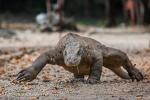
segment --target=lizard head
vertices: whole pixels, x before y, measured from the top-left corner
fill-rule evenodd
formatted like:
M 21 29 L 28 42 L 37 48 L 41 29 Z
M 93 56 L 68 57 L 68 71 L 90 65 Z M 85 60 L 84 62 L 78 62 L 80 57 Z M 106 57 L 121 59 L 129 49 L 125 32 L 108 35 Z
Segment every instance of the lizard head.
M 66 46 L 63 53 L 64 57 L 64 61 L 67 66 L 70 67 L 74 67 L 79 65 L 81 61 L 83 53 L 83 49 L 80 44 L 81 43 L 77 42 L 73 41 L 75 42 L 71 42 L 67 44 L 66 45 Z

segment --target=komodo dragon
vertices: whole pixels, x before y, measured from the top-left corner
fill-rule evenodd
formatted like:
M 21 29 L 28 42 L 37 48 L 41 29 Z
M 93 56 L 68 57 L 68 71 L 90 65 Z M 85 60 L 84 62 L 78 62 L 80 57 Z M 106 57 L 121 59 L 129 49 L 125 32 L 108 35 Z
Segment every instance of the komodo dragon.
M 84 75 L 89 75 L 88 79 L 84 82 L 93 84 L 99 82 L 101 76 L 102 70 L 102 66 L 103 66 L 111 70 L 116 74 L 122 78 L 125 79 L 130 79 L 139 81 L 143 79 L 143 76 L 141 72 L 136 68 L 132 64 L 129 59 L 127 55 L 123 52 L 119 50 L 113 48 L 107 47 L 103 45 L 97 41 L 93 39 L 81 36 L 76 34 L 70 33 L 60 39 L 57 45 L 53 48 L 46 52 L 42 54 L 35 60 L 31 66 L 19 72 L 17 76 L 17 80 L 20 81 L 31 81 L 36 78 L 38 74 L 46 64 L 56 64 L 73 73 L 76 80 L 77 79 L 82 80 L 84 79 Z M 122 67 L 128 72 L 126 72 L 120 67 Z

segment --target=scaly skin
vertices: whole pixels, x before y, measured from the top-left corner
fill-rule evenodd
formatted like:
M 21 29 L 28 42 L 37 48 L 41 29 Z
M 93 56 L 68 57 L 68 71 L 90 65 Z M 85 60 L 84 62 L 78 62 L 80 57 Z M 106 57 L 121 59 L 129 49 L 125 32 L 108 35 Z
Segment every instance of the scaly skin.
M 25 69 L 18 73 L 17 80 L 20 81 L 31 81 L 36 78 L 38 74 L 46 64 L 50 64 L 62 66 L 67 70 L 73 73 L 76 79 L 80 79 L 83 80 L 84 76 L 85 75 L 89 75 L 88 80 L 87 78 L 86 83 L 94 84 L 98 82 L 99 82 L 101 75 L 102 70 L 102 66 L 103 66 L 111 70 L 119 76 L 124 79 L 130 79 L 139 81 L 143 79 L 143 75 L 142 74 L 138 69 L 134 67 L 125 53 L 119 50 L 112 48 L 107 47 L 95 40 L 90 38 L 80 36 L 75 34 L 70 33 L 61 38 L 57 45 L 52 49 L 42 54 L 35 60 L 31 66 L 26 69 Z M 129 73 L 124 72 L 121 68 L 121 65 L 125 70 Z M 79 51 L 80 51 L 78 55 L 78 52 L 77 54 L 75 53 Z

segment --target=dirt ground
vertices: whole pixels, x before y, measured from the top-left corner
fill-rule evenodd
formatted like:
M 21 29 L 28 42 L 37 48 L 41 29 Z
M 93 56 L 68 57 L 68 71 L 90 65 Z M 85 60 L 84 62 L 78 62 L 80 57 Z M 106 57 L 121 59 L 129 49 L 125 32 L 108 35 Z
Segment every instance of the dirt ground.
M 125 80 L 121 79 L 109 70 L 103 67 L 103 71 L 100 83 L 95 85 L 85 84 L 81 82 L 70 82 L 73 78 L 72 73 L 64 70 L 61 66 L 53 65 L 47 65 L 40 73 L 34 81 L 26 83 L 19 83 L 15 81 L 16 75 L 20 70 L 25 68 L 29 66 L 37 56 L 45 50 L 44 46 L 54 46 L 58 41 L 60 36 L 58 33 L 44 34 L 39 33 L 28 30 L 25 31 L 16 31 L 18 35 L 10 39 L 6 39 L 0 38 L 0 48 L 15 47 L 16 51 L 7 51 L 1 53 L 1 57 L 10 55 L 20 51 L 28 50 L 30 46 L 31 47 L 36 46 L 36 47 L 41 46 L 41 48 L 35 50 L 32 48 L 34 51 L 30 53 L 24 54 L 20 56 L 15 56 L 8 60 L 0 60 L 2 64 L 0 66 L 0 100 L 39 100 L 37 99 L 44 100 L 150 100 L 150 60 L 149 62 L 150 57 L 149 40 L 150 35 L 147 33 L 129 34 L 120 34 L 122 35 L 117 34 L 91 33 L 93 34 L 87 33 L 79 33 L 85 36 L 91 37 L 99 41 L 108 46 L 118 48 L 126 52 L 129 56 L 132 62 L 136 64 L 136 67 L 142 71 L 145 77 L 144 81 L 137 82 L 133 82 L 130 80 Z M 22 47 L 21 49 L 17 47 Z

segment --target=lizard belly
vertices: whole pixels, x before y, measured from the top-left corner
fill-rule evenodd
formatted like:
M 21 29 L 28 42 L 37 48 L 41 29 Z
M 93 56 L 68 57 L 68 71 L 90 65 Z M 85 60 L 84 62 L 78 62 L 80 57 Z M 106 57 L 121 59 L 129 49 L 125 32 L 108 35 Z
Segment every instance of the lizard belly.
M 90 66 L 88 65 L 79 65 L 81 66 L 73 67 L 64 67 L 65 69 L 75 74 L 84 75 L 89 75 L 90 73 Z

